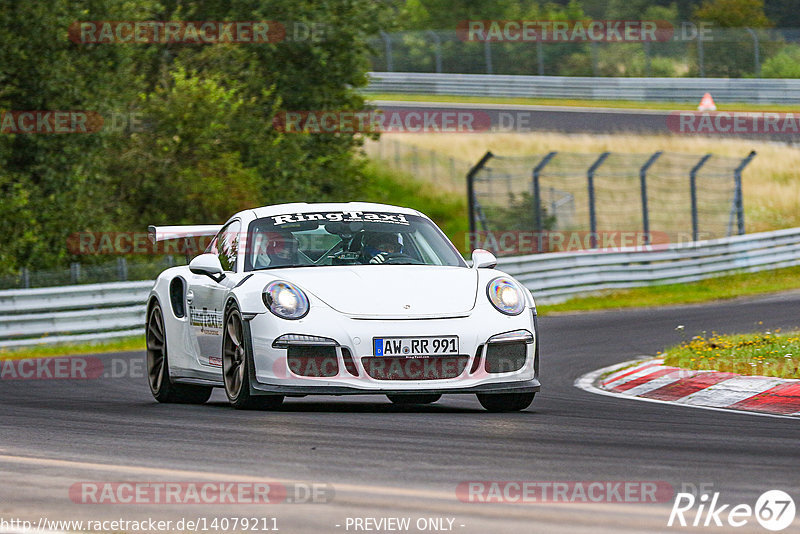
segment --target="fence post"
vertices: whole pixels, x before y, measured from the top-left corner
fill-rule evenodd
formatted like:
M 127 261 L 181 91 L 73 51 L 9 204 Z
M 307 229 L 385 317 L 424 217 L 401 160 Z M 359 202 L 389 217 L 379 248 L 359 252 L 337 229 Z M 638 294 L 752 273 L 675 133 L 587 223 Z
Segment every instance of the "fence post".
M 759 40 L 757 35 L 755 31 L 748 27 L 743 28 L 752 36 L 754 44 L 754 69 L 755 77 L 760 77 L 761 71 L 760 65 L 759 44 Z
M 648 208 L 647 194 L 646 175 L 648 170 L 662 154 L 662 151 L 658 151 L 652 155 L 640 169 L 640 181 L 643 225 L 643 229 L 645 240 L 645 245 L 649 245 L 651 241 L 650 238 L 649 217 Z
M 433 37 L 434 44 L 435 64 L 435 69 L 437 73 L 442 73 L 442 64 L 441 43 L 441 39 L 437 33 L 432 30 L 428 30 L 426 33 Z
M 538 75 L 543 76 L 544 74 L 544 59 L 545 61 L 544 53 L 544 49 L 543 44 L 541 40 L 537 40 L 537 53 L 538 71 Z
M 591 53 L 592 71 L 595 77 L 599 76 L 598 55 L 597 42 L 593 40 L 590 45 L 591 49 Z
M 484 41 L 484 51 L 486 67 L 486 74 L 493 74 L 492 56 L 491 51 L 490 42 L 487 37 Z
M 126 259 L 127 258 L 121 257 L 117 259 L 117 265 L 118 277 L 120 281 L 127 281 L 128 277 L 128 271 Z
M 22 286 L 26 289 L 30 288 L 30 273 L 28 269 L 29 268 L 23 267 L 21 270 Z
M 737 220 L 737 226 L 738 234 L 741 235 L 745 234 L 745 228 L 743 202 L 742 181 L 741 174 L 744 169 L 756 155 L 756 151 L 751 151 L 748 156 L 744 158 L 734 171 L 735 187 L 735 204 Z
M 70 275 L 71 283 L 76 284 L 80 281 L 80 263 L 74 262 L 70 264 Z
M 589 202 L 590 228 L 590 236 L 591 248 L 597 248 L 597 230 L 595 206 L 594 174 L 610 154 L 610 152 L 603 152 L 598 158 L 590 167 L 587 172 L 587 182 Z
M 645 40 L 643 44 L 645 56 L 645 76 L 650 78 L 651 74 L 651 48 L 650 41 Z
M 704 56 L 702 31 L 698 31 L 697 36 L 698 66 L 699 64 L 699 77 L 705 77 L 704 60 Z
M 469 223 L 470 239 L 474 239 L 474 235 L 476 230 L 476 222 L 475 218 L 476 202 L 474 187 L 474 179 L 477 174 L 494 155 L 488 150 L 484 155 L 468 172 L 466 176 L 467 182 L 468 209 Z
M 532 173 L 533 185 L 533 205 L 535 212 L 535 218 L 536 230 L 539 235 L 539 243 L 541 246 L 541 233 L 543 229 L 541 193 L 540 188 L 540 174 L 542 170 L 552 159 L 557 154 L 556 150 L 547 154 L 534 168 Z
M 388 72 L 393 72 L 392 42 L 391 37 L 389 34 L 383 31 L 380 31 L 380 35 L 384 42 L 385 46 L 386 64 L 386 68 Z
M 692 241 L 698 241 L 699 235 L 698 211 L 696 182 L 696 176 L 700 169 L 708 160 L 713 155 L 709 153 L 702 157 L 700 161 L 691 169 L 690 174 L 691 215 L 692 217 Z

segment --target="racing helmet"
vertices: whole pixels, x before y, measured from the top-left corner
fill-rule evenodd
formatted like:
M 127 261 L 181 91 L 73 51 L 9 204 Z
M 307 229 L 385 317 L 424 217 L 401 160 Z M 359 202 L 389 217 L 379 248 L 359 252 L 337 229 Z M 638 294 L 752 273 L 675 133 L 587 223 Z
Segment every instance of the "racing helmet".
M 274 232 L 267 233 L 266 254 L 270 260 L 270 265 L 291 265 L 297 263 L 298 243 L 297 239 L 290 233 Z
M 401 234 L 392 232 L 370 232 L 365 235 L 363 239 L 364 244 L 363 251 L 365 259 L 370 259 L 382 253 L 403 253 L 403 239 Z

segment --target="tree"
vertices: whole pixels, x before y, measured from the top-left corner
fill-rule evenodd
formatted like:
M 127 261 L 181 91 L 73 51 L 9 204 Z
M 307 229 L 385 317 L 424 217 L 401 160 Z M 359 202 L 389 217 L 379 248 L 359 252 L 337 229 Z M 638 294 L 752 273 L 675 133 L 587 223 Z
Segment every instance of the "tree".
M 86 18 L 89 12 L 98 17 L 137 18 L 146 15 L 150 1 L 139 2 L 136 7 L 124 0 L 90 1 L 81 6 L 68 0 L 51 0 L 47 2 L 5 2 L 0 6 L 0 109 L 8 112 L 40 110 L 120 110 L 124 102 L 135 94 L 137 76 L 132 52 L 128 47 L 79 45 L 67 40 L 67 29 L 72 22 Z M 104 205 L 101 170 L 108 139 L 106 135 L 84 134 L 35 134 L 8 133 L 0 135 L 0 210 L 8 221 L 1 272 L 14 272 L 23 266 L 50 267 L 67 261 L 66 238 L 70 233 L 87 226 L 97 228 L 105 226 L 113 218 Z
M 772 25 L 764 11 L 764 0 L 704 0 L 703 4 L 694 11 L 694 17 L 698 20 L 712 23 L 717 26 L 724 28 L 766 28 Z
M 714 31 L 712 40 L 704 42 L 705 72 L 706 76 L 731 77 L 754 76 L 754 43 L 750 32 L 770 27 L 771 23 L 764 13 L 764 0 L 704 0 L 703 4 L 694 11 L 695 21 L 713 24 L 718 30 Z M 760 39 L 761 54 L 767 57 L 774 49 L 764 34 Z
M 368 38 L 388 23 L 386 5 L 368 0 L 277 0 L 271 1 L 129 0 L 43 0 L 39 2 L 4 2 L 0 7 L 0 110 L 91 110 L 105 116 L 135 114 L 143 118 L 144 131 L 102 129 L 99 133 L 75 135 L 2 134 L 0 140 L 0 220 L 12 229 L 4 244 L 2 272 L 12 272 L 24 267 L 39 269 L 60 266 L 77 259 L 67 253 L 67 236 L 78 231 L 141 230 L 149 223 L 218 220 L 243 207 L 290 200 L 313 201 L 352 198 L 364 179 L 358 154 L 362 136 L 358 133 L 316 134 L 284 134 L 271 127 L 277 110 L 361 110 L 365 103 L 358 90 L 367 83 Z M 229 44 L 79 44 L 68 40 L 68 29 L 73 22 L 106 20 L 280 21 L 288 30 L 287 39 L 278 42 Z M 322 35 L 298 35 L 294 29 L 313 25 L 325 27 Z

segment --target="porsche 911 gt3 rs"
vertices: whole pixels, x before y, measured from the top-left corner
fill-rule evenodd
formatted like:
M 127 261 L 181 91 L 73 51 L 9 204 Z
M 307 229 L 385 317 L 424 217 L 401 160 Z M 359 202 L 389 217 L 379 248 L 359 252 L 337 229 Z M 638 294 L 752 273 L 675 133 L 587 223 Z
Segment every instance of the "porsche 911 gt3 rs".
M 384 394 L 394 403 L 433 403 L 444 394 L 475 394 L 484 408 L 495 412 L 527 409 L 540 387 L 538 376 L 538 330 L 535 304 L 530 292 L 511 276 L 495 270 L 496 258 L 488 251 L 474 250 L 470 268 L 453 245 L 429 218 L 415 210 L 373 203 L 293 203 L 240 211 L 223 225 L 149 227 L 152 241 L 213 235 L 208 248 L 187 265 L 167 269 L 157 278 L 148 300 L 146 325 L 147 371 L 151 392 L 158 402 L 206 403 L 214 387 L 223 387 L 232 406 L 242 409 L 278 407 L 286 396 Z

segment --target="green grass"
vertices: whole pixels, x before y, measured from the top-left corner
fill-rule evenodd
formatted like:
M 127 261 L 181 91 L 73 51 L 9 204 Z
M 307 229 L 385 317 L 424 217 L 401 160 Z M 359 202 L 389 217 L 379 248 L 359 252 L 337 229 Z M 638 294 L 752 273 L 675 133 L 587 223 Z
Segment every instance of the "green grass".
M 563 303 L 539 306 L 538 310 L 543 314 L 553 313 L 645 307 L 699 303 L 740 297 L 778 292 L 790 289 L 800 289 L 800 267 L 792 267 L 771 271 L 737 274 L 713 278 L 693 283 L 662 285 L 605 292 L 599 295 L 572 299 Z
M 368 162 L 365 172 L 367 178 L 362 200 L 370 202 L 379 202 L 417 209 L 432 219 L 463 253 L 466 243 L 463 237 L 468 230 L 467 202 L 463 195 L 455 195 L 440 191 L 432 183 L 418 180 L 409 175 L 392 170 L 378 162 Z
M 374 93 L 364 95 L 369 100 L 416 101 L 453 103 L 519 104 L 526 105 L 617 108 L 624 109 L 672 110 L 696 110 L 699 103 L 699 96 L 697 102 L 649 102 L 622 100 L 557 99 L 514 97 L 493 97 L 442 95 L 405 94 L 382 94 Z M 793 112 L 797 110 L 796 106 L 775 104 L 756 104 L 736 102 L 716 102 L 719 111 L 780 111 Z
M 14 349 L 0 349 L 0 359 L 22 359 L 87 354 L 94 354 L 114 352 L 145 351 L 144 333 L 140 336 L 133 336 L 110 340 L 73 344 L 65 344 L 43 345 Z
M 782 334 L 778 331 L 772 332 L 767 331 L 763 333 L 728 336 L 720 336 L 712 333 L 711 337 L 698 336 L 678 346 L 667 349 L 663 355 L 665 365 L 697 370 L 713 370 L 748 375 L 766 376 L 784 378 L 800 378 L 800 332 Z

